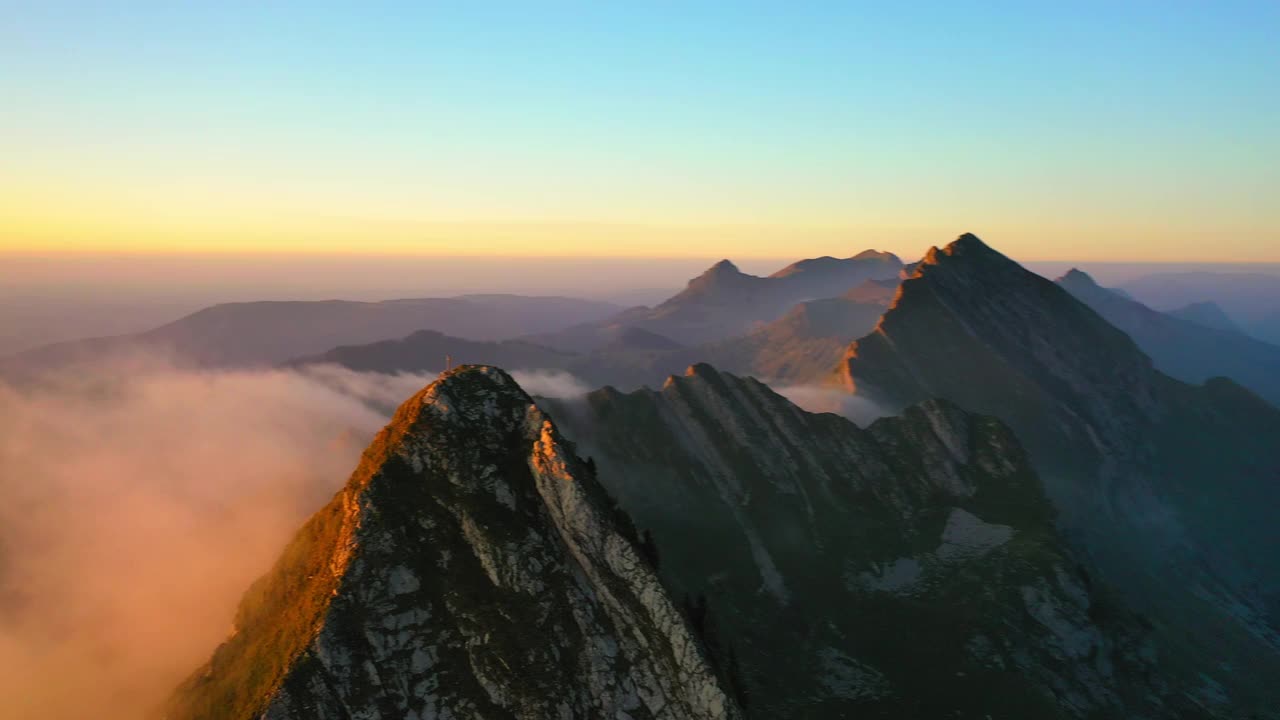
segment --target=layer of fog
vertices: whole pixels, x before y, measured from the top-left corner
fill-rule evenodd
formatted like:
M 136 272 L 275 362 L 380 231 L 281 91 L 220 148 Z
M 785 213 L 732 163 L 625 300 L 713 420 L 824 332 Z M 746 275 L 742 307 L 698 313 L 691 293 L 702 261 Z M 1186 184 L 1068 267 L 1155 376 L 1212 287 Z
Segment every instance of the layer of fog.
M 88 371 L 82 368 L 45 378 L 38 386 L 0 386 L 0 636 L 0 692 L 13 716 L 43 720 L 77 717 L 133 718 L 145 716 L 227 636 L 239 596 L 274 560 L 294 531 L 344 483 L 367 443 L 399 404 L 436 378 L 435 374 L 359 373 L 335 366 L 263 371 L 192 371 L 152 358 L 137 358 Z M 792 386 L 777 390 L 808 411 L 840 413 L 864 425 L 881 414 L 877 408 L 834 389 Z M 591 388 L 563 371 L 531 370 L 511 373 L 531 396 L 578 399 Z
M 293 532 L 345 482 L 367 443 L 397 405 L 434 379 L 434 375 L 357 373 L 331 366 L 286 371 L 188 372 L 152 359 L 47 378 L 39 387 L 0 386 L 0 636 L 0 691 L 8 716 L 45 720 L 78 717 L 135 718 L 145 716 L 227 636 L 239 595 L 272 563 Z M 530 394 L 579 395 L 586 387 L 563 372 L 515 373 Z
M 830 413 L 842 415 L 861 427 L 865 427 L 877 419 L 893 413 L 864 397 L 850 394 L 838 388 L 810 385 L 771 385 L 772 389 L 806 411 L 814 413 Z

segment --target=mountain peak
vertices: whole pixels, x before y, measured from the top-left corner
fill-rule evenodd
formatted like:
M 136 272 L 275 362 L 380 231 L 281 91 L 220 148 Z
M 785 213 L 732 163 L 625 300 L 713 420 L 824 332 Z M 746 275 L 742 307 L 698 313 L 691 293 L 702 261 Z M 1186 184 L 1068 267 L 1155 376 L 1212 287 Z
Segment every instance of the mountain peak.
M 682 375 L 669 375 L 663 385 L 663 390 L 667 390 L 681 385 L 691 379 L 697 381 L 715 381 L 719 376 L 719 371 L 709 364 L 704 362 L 696 362 L 686 367 Z
M 707 363 L 699 362 L 690 365 L 685 369 L 684 377 L 697 377 L 714 378 L 719 376 L 719 372 L 714 367 Z
M 943 248 L 931 247 L 922 260 L 916 265 L 911 277 L 920 277 L 929 267 L 946 265 L 954 270 L 961 270 L 960 274 L 967 274 L 965 269 L 991 271 L 1006 271 L 1020 269 L 1016 263 L 992 248 L 972 233 L 964 233 Z
M 950 397 L 969 409 L 989 410 L 978 402 L 991 399 L 979 393 L 961 395 L 950 385 L 957 376 L 955 365 L 941 361 L 927 373 L 922 371 L 923 358 L 938 358 L 936 349 L 944 342 L 937 328 L 947 327 L 954 348 L 964 347 L 1000 368 L 979 372 L 973 367 L 963 369 L 976 373 L 966 381 L 982 385 L 988 377 L 1003 377 L 1014 371 L 1019 377 L 1033 377 L 1058 390 L 1064 375 L 1072 387 L 1096 386 L 1097 392 L 1114 393 L 1119 404 L 1147 407 L 1152 364 L 1127 335 L 1108 324 L 1059 285 L 1025 269 L 968 232 L 943 248 L 933 247 L 912 276 L 904 281 L 888 312 L 882 318 L 876 332 L 855 342 L 847 352 L 841 382 L 847 388 L 878 388 L 888 396 L 910 388 L 900 399 L 910 403 L 932 396 Z M 1071 367 L 1045 360 L 1038 348 L 1052 346 L 1076 360 Z M 1127 384 L 1113 381 L 1126 374 Z M 1106 365 L 1120 370 L 1103 371 Z
M 739 286 L 759 278 L 743 273 L 731 260 L 723 259 L 713 265 L 701 274 L 689 281 L 687 290 L 702 291 L 718 288 Z
M 730 259 L 722 259 L 706 271 L 706 274 L 742 274 L 738 267 Z
M 966 232 L 962 234 L 955 240 L 946 246 L 944 252 L 949 255 L 982 254 L 999 254 L 974 234 Z
M 817 274 L 866 273 L 868 267 L 881 264 L 901 265 L 901 260 L 892 253 L 869 249 L 847 258 L 839 258 L 828 255 L 800 260 L 793 263 L 772 274 L 771 278 L 785 278 L 803 275 L 810 276 Z
M 1089 288 L 1100 287 L 1094 279 L 1087 273 L 1077 268 L 1071 268 L 1069 271 L 1057 279 L 1056 282 L 1065 287 L 1072 288 Z
M 1233 319 L 1217 303 L 1210 301 L 1192 302 L 1185 306 L 1168 311 L 1169 315 L 1209 328 L 1237 333 L 1243 332 Z
M 483 431 L 506 434 L 516 430 L 525 413 L 532 405 L 532 400 L 506 372 L 496 367 L 483 365 L 462 365 L 443 372 L 436 380 L 400 406 L 387 429 L 399 441 L 406 435 L 430 434 L 438 429 L 433 424 L 466 425 L 470 432 Z
M 404 403 L 367 451 L 345 488 L 303 527 L 270 572 L 251 587 L 237 613 L 236 631 L 176 693 L 165 716 L 175 720 L 216 717 L 312 718 L 318 708 L 343 708 L 343 717 L 618 717 L 738 717 L 680 615 L 637 548 L 634 529 L 617 518 L 593 471 L 512 378 L 495 366 L 467 365 L 449 371 Z
M 851 259 L 858 260 L 876 260 L 902 262 L 894 253 L 872 249 L 868 249 L 854 255 Z

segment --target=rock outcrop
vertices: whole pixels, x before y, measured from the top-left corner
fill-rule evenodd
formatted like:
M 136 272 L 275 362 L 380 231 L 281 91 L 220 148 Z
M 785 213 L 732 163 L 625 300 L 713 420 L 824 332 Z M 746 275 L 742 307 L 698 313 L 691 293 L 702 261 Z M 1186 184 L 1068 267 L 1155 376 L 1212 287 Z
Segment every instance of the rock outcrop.
M 401 406 L 391 424 L 378 436 L 344 489 L 301 529 L 273 569 L 244 595 L 234 633 L 176 693 L 167 707 L 167 718 L 264 718 L 268 719 L 433 718 L 733 718 L 738 716 L 676 605 L 672 603 L 590 472 L 546 416 L 506 373 L 491 367 L 467 366 L 448 373 Z

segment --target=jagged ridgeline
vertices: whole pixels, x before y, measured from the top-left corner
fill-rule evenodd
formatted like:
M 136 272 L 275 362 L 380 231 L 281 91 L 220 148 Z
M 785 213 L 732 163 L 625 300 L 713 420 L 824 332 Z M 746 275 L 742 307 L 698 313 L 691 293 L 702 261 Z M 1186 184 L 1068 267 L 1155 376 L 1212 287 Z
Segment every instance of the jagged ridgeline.
M 619 516 L 572 447 L 510 377 L 495 368 L 468 365 L 448 373 L 402 405 L 365 454 L 345 488 L 301 529 L 271 571 L 248 590 L 237 613 L 234 634 L 178 689 L 163 712 L 169 719 L 328 718 L 739 718 L 681 614 L 619 522 Z
M 1187 679 L 1169 670 L 1149 626 L 1115 600 L 1057 534 L 1053 511 L 1019 443 L 999 420 L 970 414 L 946 401 L 926 401 L 863 429 L 836 415 L 806 413 L 758 382 L 696 365 L 658 391 L 596 391 L 583 402 L 532 401 L 501 369 L 473 365 L 453 370 L 405 403 L 369 449 L 345 488 L 304 526 L 273 568 L 243 598 L 234 633 L 174 695 L 164 713 L 173 720 L 240 718 L 726 718 L 933 717 L 1068 718 L 1193 717 L 1200 714 Z M 565 426 L 566 440 L 540 405 Z
M 1096 575 L 1122 593 L 1127 605 L 1144 613 L 1171 644 L 1173 660 L 1194 672 L 1186 690 L 1216 714 L 1275 717 L 1280 701 L 1280 537 L 1277 496 L 1280 487 L 1280 409 L 1222 376 L 1194 386 L 1165 375 L 1139 346 L 1163 347 L 1148 334 L 1128 335 L 1062 287 L 1025 269 L 968 233 L 945 247 L 932 249 L 901 286 L 894 302 L 874 332 L 852 344 L 835 378 L 847 388 L 892 410 L 940 396 L 1006 421 L 1026 448 L 1058 513 L 1058 526 L 1089 559 Z M 1168 318 L 1140 319 L 1133 328 L 1168 326 Z M 1125 315 L 1095 301 L 1095 305 L 1120 321 Z M 1219 352 L 1244 354 L 1224 342 Z M 1065 283 L 1082 295 L 1079 281 Z
M 750 716 L 759 718 L 908 717 L 1076 718 L 1193 717 L 1202 715 L 1184 679 L 1167 671 L 1162 650 L 1141 618 L 1121 608 L 1055 530 L 1055 515 L 1021 446 L 1006 426 L 991 417 L 972 415 L 946 401 L 926 401 L 863 429 L 836 415 L 806 413 L 759 382 L 696 365 L 661 388 L 624 394 L 606 387 L 579 403 L 542 401 L 598 467 L 600 481 L 654 543 L 662 579 L 671 594 L 681 597 L 711 653 Z

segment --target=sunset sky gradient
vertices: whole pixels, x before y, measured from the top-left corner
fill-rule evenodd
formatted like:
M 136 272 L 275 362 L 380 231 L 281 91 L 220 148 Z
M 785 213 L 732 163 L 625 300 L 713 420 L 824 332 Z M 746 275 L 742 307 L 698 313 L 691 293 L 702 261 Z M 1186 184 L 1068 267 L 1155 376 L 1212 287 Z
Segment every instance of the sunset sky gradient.
M 1280 261 L 1280 2 L 1019 2 L 964 9 L 953 3 L 598 3 L 287 3 L 59 2 L 0 2 L 0 252 L 360 252 L 365 253 L 766 257 L 842 255 L 873 246 L 910 256 L 971 230 L 1020 260 Z

